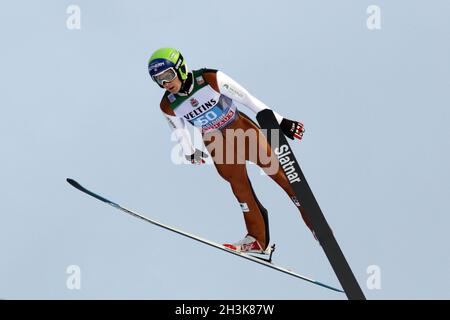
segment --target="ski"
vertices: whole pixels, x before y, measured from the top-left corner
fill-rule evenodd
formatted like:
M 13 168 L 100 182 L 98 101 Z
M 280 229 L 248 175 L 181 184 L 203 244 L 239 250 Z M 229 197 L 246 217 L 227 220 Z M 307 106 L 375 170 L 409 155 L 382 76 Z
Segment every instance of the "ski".
M 299 163 L 284 134 L 280 134 L 281 129 L 272 110 L 266 109 L 257 113 L 257 119 L 266 136 L 268 141 L 272 148 L 274 153 L 278 156 L 279 162 L 289 164 L 289 166 L 283 164 L 282 168 L 297 197 L 301 204 L 305 209 L 317 237 L 338 279 L 347 296 L 351 300 L 366 300 L 364 294 L 356 279 L 327 222 L 310 188 L 302 171 Z
M 74 180 L 67 177 L 66 181 L 75 188 L 111 206 L 135 217 L 139 218 L 152 224 L 186 237 L 234 255 L 273 269 L 297 278 L 301 279 L 319 286 L 324 287 L 337 292 L 344 292 L 343 290 L 336 288 L 297 273 L 287 268 L 275 264 L 271 261 L 248 254 L 235 251 L 222 245 L 179 229 L 156 221 L 124 207 L 97 194 L 87 189 Z

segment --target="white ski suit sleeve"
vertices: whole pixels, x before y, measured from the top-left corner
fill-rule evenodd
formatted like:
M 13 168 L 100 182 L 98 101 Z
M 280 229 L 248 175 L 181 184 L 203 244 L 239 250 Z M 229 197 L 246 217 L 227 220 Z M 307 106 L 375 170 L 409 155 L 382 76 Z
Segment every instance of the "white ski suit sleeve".
M 170 127 L 174 132 L 176 136 L 178 142 L 182 147 L 184 155 L 191 155 L 195 152 L 195 148 L 193 146 L 188 129 L 186 127 L 184 119 L 169 115 L 163 112 L 163 114 L 168 122 Z
M 217 84 L 219 88 L 220 93 L 244 105 L 254 112 L 257 113 L 265 109 L 270 109 L 269 107 L 252 95 L 243 87 L 234 80 L 224 73 L 218 70 L 216 74 L 217 80 Z M 280 124 L 283 118 L 281 115 L 272 110 L 273 111 L 278 122 Z

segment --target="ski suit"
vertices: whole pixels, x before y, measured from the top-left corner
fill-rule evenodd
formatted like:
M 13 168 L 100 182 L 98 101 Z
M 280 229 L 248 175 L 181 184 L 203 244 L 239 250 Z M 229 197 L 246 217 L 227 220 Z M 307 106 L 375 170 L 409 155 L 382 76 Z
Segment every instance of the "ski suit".
M 187 122 L 196 127 L 201 131 L 204 143 L 210 154 L 220 176 L 230 183 L 231 188 L 242 210 L 248 234 L 256 238 L 264 249 L 268 246 L 270 242 L 268 213 L 256 196 L 249 179 L 246 168 L 246 161 L 250 161 L 256 164 L 266 172 L 288 195 L 299 210 L 307 226 L 311 227 L 289 182 L 279 164 L 276 170 L 269 170 L 269 163 L 278 162 L 259 126 L 237 108 L 235 102 L 240 103 L 255 113 L 270 108 L 253 96 L 239 84 L 221 71 L 209 69 L 192 70 L 183 86 L 183 91 L 176 94 L 166 91 L 160 103 L 160 107 L 170 126 L 174 130 L 185 155 L 190 155 L 195 152 L 186 123 Z M 253 143 L 239 143 L 235 135 L 229 134 L 238 131 L 242 133 L 255 132 Z M 284 117 L 274 112 L 279 124 Z M 266 161 L 261 158 L 262 154 L 269 158 L 270 162 Z M 258 152 L 251 152 L 254 148 Z

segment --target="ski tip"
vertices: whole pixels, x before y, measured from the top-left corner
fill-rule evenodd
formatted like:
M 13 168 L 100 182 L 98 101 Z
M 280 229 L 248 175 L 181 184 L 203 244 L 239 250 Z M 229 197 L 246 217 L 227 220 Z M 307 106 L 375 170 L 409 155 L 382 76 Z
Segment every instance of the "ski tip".
M 80 188 L 81 186 L 78 182 L 73 179 L 69 178 L 67 178 L 66 181 L 71 185 L 76 188 Z

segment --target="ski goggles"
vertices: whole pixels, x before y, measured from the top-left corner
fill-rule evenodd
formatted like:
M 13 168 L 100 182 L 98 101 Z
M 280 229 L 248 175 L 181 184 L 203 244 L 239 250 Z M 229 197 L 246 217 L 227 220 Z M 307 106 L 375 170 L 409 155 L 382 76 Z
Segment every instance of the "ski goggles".
M 170 82 L 174 80 L 177 76 L 177 74 L 174 68 L 171 67 L 171 68 L 165 70 L 153 76 L 153 80 L 162 86 L 166 82 Z

